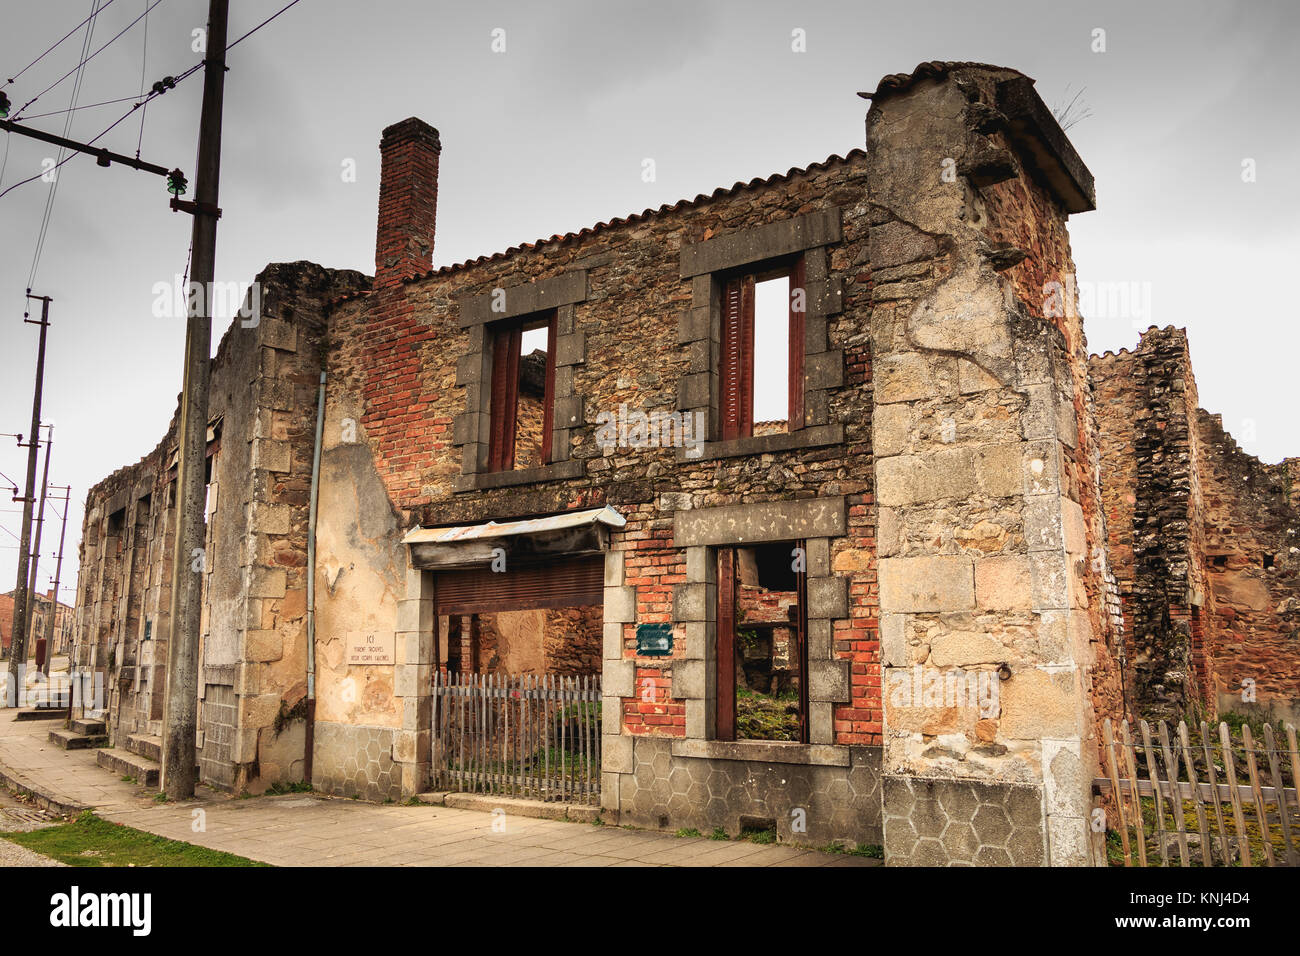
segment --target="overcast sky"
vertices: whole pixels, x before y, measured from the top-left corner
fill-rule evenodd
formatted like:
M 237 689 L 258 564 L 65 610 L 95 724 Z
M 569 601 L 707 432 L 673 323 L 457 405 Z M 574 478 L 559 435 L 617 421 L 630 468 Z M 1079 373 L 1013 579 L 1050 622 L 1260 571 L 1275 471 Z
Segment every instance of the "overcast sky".
M 1098 210 L 1070 219 L 1074 253 L 1083 289 L 1130 290 L 1126 311 L 1116 295 L 1085 312 L 1091 351 L 1134 346 L 1138 327 L 1171 324 L 1188 328 L 1202 407 L 1217 412 L 1245 448 L 1269 461 L 1300 454 L 1296 408 L 1297 304 L 1289 290 L 1300 258 L 1300 139 L 1294 70 L 1300 7 L 1293 3 L 1115 3 L 615 2 L 439 3 L 426 0 L 304 0 L 229 53 L 217 280 L 249 282 L 267 262 L 302 260 L 372 272 L 380 130 L 412 114 L 438 126 L 443 140 L 435 262 L 455 262 L 862 147 L 867 103 L 854 94 L 929 59 L 986 61 L 1023 70 L 1050 106 L 1061 107 L 1078 91 L 1084 117 L 1068 133 L 1097 180 Z M 73 595 L 82 505 L 87 487 L 153 449 L 170 420 L 181 384 L 184 317 L 154 317 L 154 287 L 184 271 L 191 220 L 170 211 L 161 179 L 80 156 L 63 167 L 33 291 L 53 297 L 43 418 L 56 424 L 51 482 L 74 486 L 63 583 Z M 49 186 L 37 179 L 0 199 L 0 433 L 28 431 L 37 328 L 22 322 L 23 299 Z M 196 63 L 192 32 L 206 21 L 206 0 L 162 0 L 143 20 L 86 65 L 80 105 L 137 95 L 143 71 L 148 83 Z M 138 111 L 101 144 L 193 175 L 201 72 L 148 106 L 142 139 Z M 0 41 L 0 83 L 89 15 L 93 0 L 6 3 Z M 17 108 L 78 64 L 82 30 L 5 88 Z M 1 190 L 38 171 L 52 147 L 8 135 Z M 0 492 L 0 590 L 13 586 L 21 516 Z M 26 109 L 32 127 L 60 132 L 70 100 L 70 78 Z M 139 15 L 153 0 L 113 0 L 95 23 L 92 52 Z M 130 101 L 73 113 L 71 137 L 89 140 L 130 108 Z M 232 0 L 232 41 L 288 0 Z M 26 457 L 11 438 L 0 438 L 0 471 L 22 485 Z M 51 511 L 42 550 L 41 589 L 49 586 L 58 521 Z M 805 31 L 806 52 L 791 50 L 794 30 Z M 655 180 L 643 181 L 643 160 L 654 159 Z M 1254 160 L 1255 182 L 1242 181 L 1245 160 Z M 504 30 L 505 52 L 492 50 L 496 29 Z

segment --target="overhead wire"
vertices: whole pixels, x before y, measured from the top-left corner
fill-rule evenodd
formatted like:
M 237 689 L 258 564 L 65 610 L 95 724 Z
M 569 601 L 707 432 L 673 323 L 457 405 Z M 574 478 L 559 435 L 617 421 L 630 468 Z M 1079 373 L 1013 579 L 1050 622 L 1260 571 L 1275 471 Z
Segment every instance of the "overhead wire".
M 192 75 L 203 67 L 206 61 L 201 60 L 176 77 L 172 86 L 159 89 L 157 85 L 143 100 L 137 102 L 124 114 L 85 144 L 92 145 L 130 116 L 135 110 L 139 109 Z M 292 1 L 226 46 L 227 51 L 252 35 L 298 3 L 299 0 Z M 16 188 L 39 178 L 44 173 L 39 173 L 19 181 L 0 191 L 0 199 Z M 53 168 L 57 169 L 73 158 L 74 154 L 66 157 Z
M 100 0 L 92 0 L 92 11 L 86 22 L 86 33 L 83 40 L 82 51 L 78 66 L 75 71 L 76 75 L 64 124 L 63 137 L 68 137 L 73 119 L 71 110 L 76 106 L 84 76 L 84 69 L 90 58 L 87 54 L 91 44 L 97 17 L 103 6 Z M 29 290 L 33 287 L 59 186 L 59 177 L 56 173 L 51 181 L 26 285 Z M 52 168 L 57 169 L 64 159 L 66 148 L 60 147 L 58 155 L 60 161 Z
M 149 8 L 146 8 L 143 30 L 140 89 L 139 95 L 143 97 L 146 82 L 148 39 L 148 16 Z M 139 160 L 141 151 L 147 108 L 147 103 L 141 112 L 141 118 L 135 157 Z
M 80 63 L 57 80 L 25 103 L 16 113 L 14 119 L 18 118 L 24 110 L 35 102 L 42 96 L 54 89 L 70 76 L 76 73 L 80 75 L 86 64 L 97 56 L 129 30 L 163 0 L 154 0 L 145 12 L 138 16 L 92 54 L 85 55 L 83 47 L 83 56 Z M 93 26 L 94 16 L 88 18 Z M 103 6 L 107 6 L 107 2 Z
M 75 26 L 65 35 L 13 76 L 8 78 L 4 84 L 0 84 L 0 88 L 13 84 L 17 79 L 38 63 L 51 52 L 80 29 L 91 18 L 108 7 L 115 0 L 106 0 L 97 12 L 92 10 L 92 14 Z
M 201 61 L 174 78 L 171 86 L 151 90 L 142 101 L 135 103 L 129 110 L 84 145 L 92 145 L 131 116 L 138 109 L 164 93 L 169 89 L 173 88 L 202 68 L 205 63 Z M 17 182 L 0 192 L 0 198 L 18 187 L 41 177 L 42 173 L 38 173 Z M 52 168 L 57 169 L 77 155 L 75 151 Z

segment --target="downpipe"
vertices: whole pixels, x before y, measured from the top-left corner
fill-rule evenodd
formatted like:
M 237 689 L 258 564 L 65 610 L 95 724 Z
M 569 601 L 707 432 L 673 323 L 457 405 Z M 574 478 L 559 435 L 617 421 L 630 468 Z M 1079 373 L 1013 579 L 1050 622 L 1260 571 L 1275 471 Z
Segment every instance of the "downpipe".
M 311 786 L 313 782 L 314 729 L 316 704 L 315 614 L 316 538 L 320 468 L 322 445 L 327 373 L 323 368 L 320 377 L 310 493 L 309 516 L 307 532 L 307 585 L 306 608 L 307 632 L 307 683 L 304 770 L 304 781 Z

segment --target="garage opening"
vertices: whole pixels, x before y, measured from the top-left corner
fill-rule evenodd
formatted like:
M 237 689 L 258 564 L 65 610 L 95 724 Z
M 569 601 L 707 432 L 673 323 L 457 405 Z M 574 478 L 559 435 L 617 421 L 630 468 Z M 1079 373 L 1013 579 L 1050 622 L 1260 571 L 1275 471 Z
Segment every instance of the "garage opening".
M 502 573 L 484 567 L 437 574 L 434 591 L 438 628 L 433 698 L 434 743 L 433 784 L 440 789 L 501 794 L 545 801 L 598 803 L 600 790 L 600 676 L 603 618 L 603 557 L 596 556 L 511 567 Z

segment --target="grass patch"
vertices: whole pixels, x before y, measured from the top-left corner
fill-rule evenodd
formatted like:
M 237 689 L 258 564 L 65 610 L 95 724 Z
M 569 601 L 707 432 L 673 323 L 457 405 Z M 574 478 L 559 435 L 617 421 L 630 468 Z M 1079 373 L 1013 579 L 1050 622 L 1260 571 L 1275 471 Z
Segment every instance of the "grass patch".
M 875 859 L 883 859 L 883 846 L 859 843 L 851 847 L 846 843 L 836 842 L 818 848 L 821 852 L 840 855 L 847 855 Z
M 709 837 L 712 840 L 719 841 L 717 840 L 725 841 L 731 839 L 722 827 L 714 827 Z
M 272 784 L 267 790 L 267 794 L 272 795 L 282 795 L 296 793 L 312 792 L 313 788 L 311 784 L 306 782 L 299 782 L 281 783 L 277 782 Z
M 156 803 L 165 803 L 169 800 L 165 792 L 159 792 L 154 795 L 154 798 L 153 798 Z
M 676 836 L 680 838 L 698 838 L 702 836 L 701 832 L 696 828 L 679 828 L 676 832 Z
M 28 832 L 0 833 L 7 840 L 71 866 L 82 867 L 116 866 L 239 867 L 258 867 L 267 865 L 232 854 L 158 836 L 104 820 L 88 810 L 69 823 Z
M 136 777 L 129 775 L 124 775 L 120 778 L 121 782 L 132 784 L 136 784 Z
M 789 741 L 799 741 L 798 697 L 793 692 L 772 696 L 738 685 L 736 692 L 736 739 L 747 739 Z
M 777 843 L 777 835 L 775 829 L 760 829 L 746 828 L 741 831 L 740 838 L 756 844 L 765 845 Z

